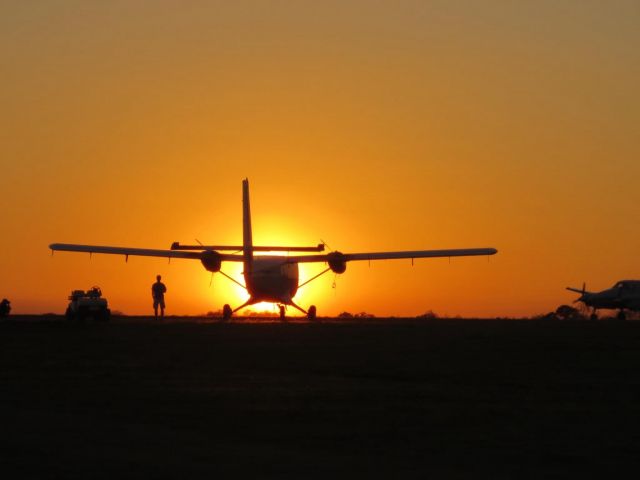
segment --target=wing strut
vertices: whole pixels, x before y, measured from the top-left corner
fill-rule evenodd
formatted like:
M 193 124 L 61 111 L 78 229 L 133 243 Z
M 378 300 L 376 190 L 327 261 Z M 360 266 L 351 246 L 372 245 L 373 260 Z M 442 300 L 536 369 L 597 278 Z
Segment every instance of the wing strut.
M 241 283 L 225 273 L 221 271 L 217 272 L 221 274 L 231 281 L 235 283 L 244 289 L 247 290 L 247 287 Z
M 298 284 L 298 289 L 299 289 L 308 284 L 312 281 L 316 279 L 325 273 L 326 273 L 332 269 L 330 268 L 328 268 L 306 281 L 299 285 Z

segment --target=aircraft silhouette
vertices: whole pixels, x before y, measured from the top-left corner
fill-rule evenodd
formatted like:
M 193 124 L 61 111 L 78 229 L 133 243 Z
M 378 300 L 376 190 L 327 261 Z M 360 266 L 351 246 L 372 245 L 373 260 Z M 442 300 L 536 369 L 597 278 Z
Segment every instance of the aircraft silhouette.
M 243 244 L 238 246 L 210 245 L 184 245 L 174 242 L 168 250 L 54 243 L 48 246 L 53 251 L 65 251 L 124 255 L 127 260 L 129 255 L 171 258 L 179 258 L 200 260 L 205 269 L 213 273 L 218 272 L 247 290 L 250 297 L 245 303 L 233 309 L 227 303 L 223 309 L 223 318 L 228 319 L 237 311 L 250 305 L 261 302 L 268 302 L 278 304 L 280 309 L 280 318 L 285 319 L 285 306 L 291 306 L 305 314 L 312 321 L 316 316 L 316 307 L 312 305 L 306 311 L 295 303 L 293 299 L 298 289 L 330 271 L 340 274 L 345 273 L 347 262 L 362 260 L 407 259 L 437 257 L 492 255 L 498 252 L 493 248 L 401 251 L 366 253 L 345 253 L 334 251 L 326 254 L 302 255 L 254 255 L 255 252 L 272 252 L 276 251 L 297 252 L 323 252 L 324 244 L 311 247 L 253 246 L 249 194 L 249 182 L 246 178 L 242 183 L 243 191 Z M 300 285 L 299 280 L 299 263 L 323 262 L 329 265 L 325 270 Z M 243 262 L 244 285 L 221 271 L 222 262 Z M 220 253 L 229 251 L 234 253 Z
M 625 309 L 633 311 L 640 311 L 640 281 L 634 280 L 623 280 L 616 283 L 613 287 L 597 292 L 592 292 L 586 291 L 586 284 L 580 289 L 570 287 L 566 287 L 567 290 L 581 294 L 581 296 L 573 302 L 581 302 L 592 309 L 591 319 L 597 319 L 597 309 L 619 309 L 617 318 L 623 320 L 626 318 Z

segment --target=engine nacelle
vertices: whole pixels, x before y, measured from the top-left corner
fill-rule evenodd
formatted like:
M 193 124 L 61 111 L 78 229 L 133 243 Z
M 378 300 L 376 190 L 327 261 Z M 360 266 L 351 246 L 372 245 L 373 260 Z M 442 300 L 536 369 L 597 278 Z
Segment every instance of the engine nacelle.
M 334 273 L 341 274 L 346 271 L 346 264 L 345 255 L 340 252 L 336 251 L 330 253 L 327 255 L 329 267 Z
M 204 267 L 207 271 L 216 272 L 220 271 L 221 267 L 221 256 L 218 252 L 214 251 L 204 251 L 202 254 L 201 262 Z

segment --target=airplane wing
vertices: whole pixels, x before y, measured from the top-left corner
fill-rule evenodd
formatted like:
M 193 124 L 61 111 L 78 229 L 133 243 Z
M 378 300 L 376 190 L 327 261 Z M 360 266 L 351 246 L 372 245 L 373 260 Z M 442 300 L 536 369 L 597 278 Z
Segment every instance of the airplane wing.
M 464 256 L 492 255 L 498 252 L 493 248 L 477 248 L 471 249 L 424 250 L 410 251 L 378 252 L 344 254 L 340 252 L 332 252 L 328 254 L 316 255 L 303 255 L 282 257 L 284 263 L 304 263 L 338 261 L 342 262 L 364 260 L 377 260 L 426 258 Z M 106 246 L 54 243 L 48 246 L 53 251 L 63 251 L 122 255 L 127 256 L 143 256 L 202 260 L 209 252 L 205 250 L 201 251 L 169 250 Z M 243 255 L 218 253 L 220 261 L 228 261 L 243 262 Z
M 205 251 L 190 251 L 172 250 L 150 249 L 104 246 L 54 243 L 48 246 L 53 251 L 63 251 L 108 254 L 112 254 L 128 256 L 142 256 L 172 258 L 178 258 L 202 260 L 203 256 L 209 252 Z M 220 261 L 243 261 L 243 255 L 225 254 L 220 254 Z
M 333 252 L 328 254 L 318 255 L 310 255 L 292 256 L 286 257 L 288 262 L 292 263 L 327 262 L 331 260 L 347 261 L 370 260 L 412 259 L 417 258 L 428 258 L 443 257 L 466 256 L 493 255 L 497 253 L 497 250 L 493 248 L 475 248 L 473 249 L 457 249 L 435 250 L 402 251 L 386 252 L 356 253 L 349 254 L 347 253 Z

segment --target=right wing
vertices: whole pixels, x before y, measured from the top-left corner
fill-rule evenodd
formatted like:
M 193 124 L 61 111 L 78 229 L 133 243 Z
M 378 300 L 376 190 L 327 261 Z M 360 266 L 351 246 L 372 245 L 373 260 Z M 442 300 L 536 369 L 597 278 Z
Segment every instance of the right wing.
M 53 251 L 62 251 L 107 254 L 112 254 L 128 256 L 142 256 L 172 258 L 194 259 L 201 260 L 210 252 L 206 250 L 197 252 L 193 251 L 167 250 L 104 246 L 55 243 L 48 246 Z M 243 255 L 226 254 L 219 254 L 220 261 L 234 261 L 243 262 Z
M 290 256 L 285 258 L 289 262 L 298 262 L 302 263 L 311 262 L 326 262 L 332 260 L 348 261 L 369 260 L 384 260 L 401 259 L 424 258 L 466 256 L 489 255 L 497 254 L 497 250 L 493 248 L 474 248 L 472 249 L 457 249 L 435 250 L 402 251 L 382 252 L 358 253 L 349 253 L 333 252 L 328 254 L 318 255 L 310 255 Z

